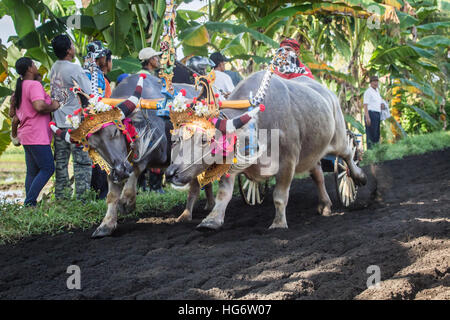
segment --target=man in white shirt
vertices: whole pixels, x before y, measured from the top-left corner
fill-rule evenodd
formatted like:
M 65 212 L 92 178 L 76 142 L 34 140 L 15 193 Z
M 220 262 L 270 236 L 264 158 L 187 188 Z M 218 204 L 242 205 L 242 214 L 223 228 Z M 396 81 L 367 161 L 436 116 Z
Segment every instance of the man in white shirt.
M 219 94 L 219 99 L 223 100 L 228 98 L 231 93 L 235 88 L 232 81 L 231 77 L 225 73 L 225 64 L 228 60 L 220 52 L 216 52 L 210 55 L 210 59 L 214 62 L 215 66 L 214 68 L 216 77 L 213 87 L 214 91 Z
M 381 111 L 386 109 L 385 101 L 382 98 L 378 90 L 378 76 L 370 76 L 370 84 L 369 88 L 365 91 L 363 99 L 365 117 L 365 121 L 367 140 L 367 145 L 369 149 L 373 147 L 374 144 L 379 142 L 380 136 L 380 119 Z

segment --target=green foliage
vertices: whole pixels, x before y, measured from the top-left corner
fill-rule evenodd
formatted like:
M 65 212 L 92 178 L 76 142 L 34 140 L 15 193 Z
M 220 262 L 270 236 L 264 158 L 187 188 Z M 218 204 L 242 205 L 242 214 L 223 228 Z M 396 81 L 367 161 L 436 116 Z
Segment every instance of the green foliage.
M 314 65 L 312 70 L 317 79 L 349 96 L 343 105 L 345 113 L 356 115 L 361 111 L 360 97 L 369 75 L 390 76 L 390 80 L 399 79 L 405 84 L 415 86 L 422 92 L 417 99 L 431 99 L 437 106 L 448 99 L 448 77 L 449 67 L 447 53 L 450 42 L 448 35 L 450 23 L 444 9 L 440 11 L 436 0 L 408 1 L 417 13 L 412 16 L 398 9 L 394 10 L 401 24 L 382 22 L 379 29 L 369 29 L 365 15 L 370 8 L 377 7 L 382 15 L 391 2 L 405 5 L 404 0 L 386 2 L 365 0 L 323 1 L 237 1 L 217 0 L 208 2 L 199 10 L 177 10 L 177 34 L 185 56 L 192 55 L 206 56 L 213 51 L 220 51 L 231 58 L 233 65 L 246 75 L 257 70 L 266 63 L 282 38 L 291 37 L 298 39 L 301 44 L 301 60 L 305 63 Z M 114 54 L 113 69 L 109 76 L 114 81 L 120 73 L 133 73 L 141 69 L 136 55 L 143 46 L 151 46 L 158 51 L 166 0 L 91 0 L 87 8 L 81 9 L 81 29 L 72 29 L 70 33 L 73 37 L 79 60 L 85 55 L 86 44 L 95 39 L 105 41 Z M 0 16 L 10 15 L 18 35 L 10 38 L 14 44 L 7 49 L 0 43 L 0 74 L 9 68 L 8 79 L 0 86 L 0 96 L 8 94 L 3 88 L 13 88 L 15 75 L 11 70 L 17 58 L 26 55 L 38 61 L 44 66 L 43 71 L 48 71 L 55 59 L 49 42 L 54 36 L 67 30 L 68 17 L 78 11 L 73 0 L 5 0 L 0 3 Z M 402 123 L 408 132 L 439 129 L 443 123 L 435 124 L 440 115 L 438 109 L 430 113 L 419 100 L 411 104 L 420 109 L 404 111 Z M 372 45 L 375 49 L 368 62 L 363 53 Z M 176 0 L 177 4 L 191 2 Z M 336 63 L 344 64 L 339 70 Z
M 423 154 L 432 151 L 445 149 L 450 147 L 450 132 L 446 131 L 440 131 L 427 134 L 410 136 L 401 140 L 394 144 L 378 144 L 372 149 L 365 151 L 362 166 L 384 161 L 404 158 L 405 156 Z

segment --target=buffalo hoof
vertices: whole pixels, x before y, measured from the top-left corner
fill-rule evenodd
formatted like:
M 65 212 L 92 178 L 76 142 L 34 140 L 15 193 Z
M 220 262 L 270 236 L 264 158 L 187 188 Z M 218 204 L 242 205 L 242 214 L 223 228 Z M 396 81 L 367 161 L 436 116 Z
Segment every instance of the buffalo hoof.
M 287 223 L 272 223 L 272 225 L 268 228 L 271 229 L 288 229 Z
M 112 228 L 105 225 L 102 226 L 98 227 L 95 232 L 91 235 L 91 238 L 94 239 L 102 238 L 104 237 L 111 236 L 114 231 L 117 228 L 113 227 Z
M 351 177 L 352 177 L 356 185 L 360 187 L 366 185 L 367 183 L 367 178 L 362 169 L 358 168 L 356 169 L 359 169 L 358 172 L 357 172 L 354 174 L 351 173 Z
M 197 225 L 196 229 L 203 232 L 206 231 L 215 231 L 219 230 L 222 226 L 222 224 L 217 222 L 213 220 L 209 220 L 207 221 L 203 221 L 198 225 Z
M 177 223 L 184 222 L 188 222 L 192 220 L 192 215 L 187 209 L 183 211 L 183 212 L 176 220 Z
M 319 204 L 318 209 L 318 213 L 323 216 L 331 216 L 332 211 L 331 210 L 331 205 L 325 204 L 327 205 Z

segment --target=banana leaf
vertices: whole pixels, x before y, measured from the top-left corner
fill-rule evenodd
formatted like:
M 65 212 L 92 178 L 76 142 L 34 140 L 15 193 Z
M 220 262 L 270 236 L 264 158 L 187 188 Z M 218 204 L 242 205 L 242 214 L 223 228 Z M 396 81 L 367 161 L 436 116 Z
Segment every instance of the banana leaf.
M 435 35 L 432 35 L 424 37 L 417 43 L 420 45 L 433 48 L 437 46 L 441 46 L 448 47 L 450 46 L 450 38 L 447 36 Z
M 444 28 L 450 28 L 450 21 L 443 21 L 441 22 L 437 22 L 429 23 L 417 26 L 417 30 L 422 31 L 433 31 L 437 29 Z
M 233 24 L 229 22 L 206 22 L 204 25 L 209 32 L 223 32 L 235 35 L 245 32 L 250 34 L 254 39 L 262 42 L 274 48 L 278 47 L 278 43 L 271 38 L 253 29 L 246 27 L 242 25 Z
M 257 28 L 261 27 L 265 28 L 269 26 L 274 20 L 275 18 L 284 17 L 290 17 L 308 10 L 312 10 L 313 9 L 312 4 L 308 3 L 304 4 L 290 7 L 281 9 L 271 13 L 258 21 L 250 25 L 251 28 Z
M 394 117 L 392 117 L 392 116 L 383 121 L 386 123 L 392 124 L 397 128 L 401 135 L 401 138 L 406 138 L 408 136 L 406 132 L 400 124 L 400 123 L 397 122 Z
M 370 60 L 370 64 L 377 64 L 388 65 L 393 64 L 396 60 L 405 61 L 411 61 L 411 59 L 415 59 L 421 57 L 432 58 L 435 54 L 430 50 L 426 50 L 410 44 L 404 45 L 386 49 L 381 48 L 377 48 L 373 54 Z
M 181 10 L 177 10 L 177 16 L 186 21 L 195 20 L 196 20 L 205 15 L 205 13 L 198 11 L 187 10 L 183 10 L 179 9 Z
M 138 59 L 130 57 L 125 57 L 127 58 L 117 59 L 113 59 L 113 63 L 114 69 L 120 69 L 125 73 L 136 73 L 142 68 L 141 64 Z
M 431 126 L 434 130 L 438 130 L 441 129 L 441 124 L 435 119 L 425 111 L 423 109 L 416 107 L 412 105 L 408 105 L 408 107 L 412 109 L 419 114 L 420 117 Z
M 265 64 L 270 63 L 271 59 L 270 57 L 263 57 L 255 55 L 250 55 L 245 54 L 241 55 L 232 56 L 230 59 L 230 60 L 234 60 L 239 59 L 248 61 L 248 60 L 252 59 L 255 63 L 260 64 Z
M 29 33 L 35 30 L 35 15 L 33 9 L 29 6 L 25 4 L 22 0 L 3 0 L 7 7 L 10 15 L 13 20 L 16 32 L 19 38 L 23 37 Z
M 182 32 L 179 36 L 180 39 L 184 45 L 187 45 L 191 47 L 201 47 L 205 45 L 209 42 L 209 35 L 207 30 L 205 26 L 203 25 L 199 25 L 187 29 Z
M 348 114 L 345 114 L 344 117 L 345 121 L 347 122 L 360 133 L 363 134 L 365 134 L 365 128 L 363 124 L 357 120 L 352 116 Z
M 0 97 L 5 97 L 11 95 L 13 91 L 10 89 L 6 87 L 0 86 Z
M 2 127 L 0 130 L 0 155 L 4 152 L 11 142 L 10 136 L 11 126 L 7 119 L 4 119 L 3 122 Z

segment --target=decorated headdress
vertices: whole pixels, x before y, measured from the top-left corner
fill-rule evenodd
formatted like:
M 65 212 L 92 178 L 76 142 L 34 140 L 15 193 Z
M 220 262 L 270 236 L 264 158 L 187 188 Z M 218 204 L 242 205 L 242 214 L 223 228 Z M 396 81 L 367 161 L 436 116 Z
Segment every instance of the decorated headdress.
M 247 112 L 240 116 L 233 119 L 219 119 L 220 112 L 219 109 L 223 102 L 218 99 L 219 95 L 213 91 L 212 85 L 215 80 L 215 72 L 213 69 L 210 73 L 204 76 L 194 75 L 195 81 L 195 89 L 200 91 L 199 96 L 193 99 L 191 104 L 186 103 L 187 100 L 181 92 L 176 96 L 170 108 L 170 118 L 176 130 L 182 127 L 194 125 L 205 129 L 209 137 L 213 137 L 216 129 L 220 131 L 224 134 L 234 132 L 250 121 L 257 113 L 265 107 L 257 108 Z
M 295 39 L 289 38 L 287 38 L 280 42 L 280 47 L 287 46 L 292 47 L 296 52 L 298 54 L 300 50 L 300 45 Z
M 135 109 L 139 102 L 141 96 L 143 84 L 143 79 L 147 76 L 141 73 L 134 93 L 130 97 L 115 107 L 104 103 L 101 97 L 97 97 L 92 94 L 89 96 L 82 91 L 76 82 L 70 90 L 79 95 L 82 101 L 84 100 L 82 107 L 74 111 L 74 113 L 66 116 L 66 123 L 71 125 L 73 129 L 59 129 L 54 122 L 50 122 L 50 127 L 54 133 L 69 142 L 78 144 L 83 146 L 83 150 L 88 152 L 94 164 L 98 164 L 104 170 L 109 174 L 109 166 L 103 158 L 93 149 L 88 145 L 88 138 L 94 133 L 109 125 L 115 125 L 126 137 L 129 143 L 133 142 L 136 138 L 137 134 L 135 129 L 128 118 Z

